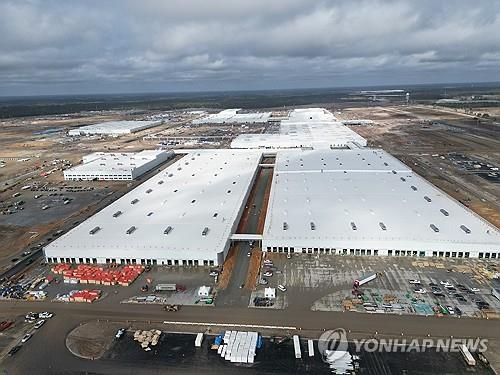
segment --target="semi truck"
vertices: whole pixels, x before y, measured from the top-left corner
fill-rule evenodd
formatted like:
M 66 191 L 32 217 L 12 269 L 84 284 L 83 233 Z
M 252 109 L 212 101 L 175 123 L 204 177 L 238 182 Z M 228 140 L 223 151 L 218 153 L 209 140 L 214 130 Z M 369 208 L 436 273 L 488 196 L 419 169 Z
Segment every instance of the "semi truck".
M 375 279 L 376 279 L 377 275 L 376 273 L 372 273 L 364 276 L 358 279 L 354 280 L 354 288 L 357 288 Z
M 155 291 L 159 292 L 160 291 L 176 291 L 177 289 L 177 284 L 173 283 L 169 283 L 171 284 L 160 284 L 156 285 L 155 290 Z

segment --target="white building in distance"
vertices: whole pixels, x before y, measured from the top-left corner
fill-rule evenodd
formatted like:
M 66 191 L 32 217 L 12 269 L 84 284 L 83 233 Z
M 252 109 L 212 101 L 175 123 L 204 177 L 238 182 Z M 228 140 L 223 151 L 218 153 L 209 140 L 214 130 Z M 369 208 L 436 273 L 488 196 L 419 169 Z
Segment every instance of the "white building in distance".
M 270 112 L 240 113 L 238 113 L 239 109 L 227 109 L 215 114 L 210 114 L 206 116 L 193 120 L 192 123 L 194 125 L 211 124 L 237 124 L 260 123 L 266 123 L 271 115 Z
M 258 169 L 262 155 L 260 151 L 228 150 L 204 150 L 191 152 L 139 186 L 43 248 L 47 262 L 145 264 L 174 265 L 220 265 L 224 260 L 230 245 L 230 236 L 235 232 Z
M 350 143 L 363 147 L 367 145 L 367 140 L 337 120 L 330 111 L 320 108 L 308 108 L 306 109 L 297 109 L 291 112 L 288 118 L 280 122 L 279 133 L 264 134 L 243 134 L 236 137 L 231 144 L 231 148 L 252 149 L 315 148 L 348 148 Z
M 146 150 L 136 153 L 104 153 L 98 152 L 83 156 L 81 164 L 63 171 L 64 179 L 76 181 L 83 180 L 133 180 L 171 158 L 175 155 L 172 151 L 156 150 Z
M 161 124 L 161 121 L 155 120 L 157 121 L 112 121 L 79 127 L 79 128 L 68 130 L 68 136 L 77 136 L 100 135 L 104 135 L 117 136 L 137 132 Z
M 436 256 L 464 258 L 497 258 L 500 251 L 500 234 L 498 229 L 414 173 L 405 165 L 382 150 L 360 149 L 352 150 L 304 151 L 300 150 L 278 151 L 262 241 L 262 250 L 274 252 L 288 252 L 369 255 Z

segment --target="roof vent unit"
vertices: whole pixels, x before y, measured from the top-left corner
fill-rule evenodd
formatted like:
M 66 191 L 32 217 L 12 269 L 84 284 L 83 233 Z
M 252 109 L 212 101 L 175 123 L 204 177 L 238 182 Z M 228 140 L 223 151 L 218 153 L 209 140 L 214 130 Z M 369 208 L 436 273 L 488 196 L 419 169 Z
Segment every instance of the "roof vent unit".
M 356 231 L 354 230 L 357 230 L 357 227 L 355 223 L 353 222 L 350 223 L 352 230 Z
M 387 166 L 388 166 L 388 163 L 384 162 L 384 165 Z
M 209 228 L 207 227 L 205 227 L 202 232 L 202 236 L 206 236 L 208 234 Z
M 435 225 L 434 224 L 430 224 L 430 228 L 435 232 L 437 233 L 439 232 L 439 228 Z
M 315 230 L 316 228 L 315 223 L 314 222 L 310 222 L 310 226 L 311 230 Z
M 411 187 L 412 190 L 417 191 L 417 189 L 413 184 Z
M 163 233 L 166 235 L 170 233 L 172 230 L 172 226 L 168 226 L 164 231 Z
M 288 225 L 287 222 L 283 222 L 283 230 L 287 230 L 288 229 Z
M 127 235 L 129 235 L 133 233 L 136 229 L 136 227 L 135 226 L 131 226 L 126 232 Z
M 398 173 L 394 170 L 392 170 L 393 175 L 394 174 L 396 174 Z
M 440 212 L 445 216 L 449 216 L 449 212 L 444 209 L 440 209 Z
M 429 196 L 424 196 L 424 199 L 428 202 L 432 202 L 431 198 L 427 197 Z
M 122 214 L 122 211 L 118 211 L 114 213 L 113 216 L 115 218 L 116 218 Z
M 137 198 L 133 200 L 131 202 L 132 206 L 133 205 L 139 202 L 139 201 Z
M 147 189 L 149 190 L 146 190 L 147 195 L 148 194 L 152 192 L 154 190 L 150 189 Z
M 470 234 L 471 232 L 471 230 L 467 227 L 465 225 L 461 225 L 460 227 L 466 234 Z
M 384 231 L 388 230 L 387 229 L 386 225 L 382 222 L 379 222 L 379 224 L 380 228 Z
M 400 178 L 404 183 L 406 180 L 404 177 L 400 177 Z
M 160 185 L 164 183 L 164 182 L 165 181 L 161 180 L 159 181 L 158 182 L 159 186 Z
M 97 233 L 97 232 L 101 230 L 102 229 L 98 226 L 95 227 L 91 230 L 89 232 L 90 235 L 93 235 Z

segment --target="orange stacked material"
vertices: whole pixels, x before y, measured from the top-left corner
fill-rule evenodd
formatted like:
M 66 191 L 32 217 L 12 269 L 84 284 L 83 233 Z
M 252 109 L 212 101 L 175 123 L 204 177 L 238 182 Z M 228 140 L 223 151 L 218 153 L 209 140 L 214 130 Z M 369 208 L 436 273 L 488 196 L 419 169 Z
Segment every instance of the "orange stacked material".
M 80 264 L 74 269 L 65 269 L 62 272 L 65 282 L 76 283 L 80 282 L 88 284 L 115 285 L 129 286 L 143 271 L 144 267 L 140 265 L 128 265 L 123 267 L 111 268 L 104 268 L 100 266 L 93 266 Z
M 63 272 L 68 270 L 71 269 L 71 265 L 64 263 L 58 263 L 60 264 L 55 264 L 51 269 L 52 272 L 56 274 L 62 274 Z
M 69 301 L 76 302 L 84 302 L 91 303 L 97 300 L 101 295 L 101 291 L 99 290 L 90 290 L 84 289 L 86 290 L 76 291 L 70 295 L 69 300 Z

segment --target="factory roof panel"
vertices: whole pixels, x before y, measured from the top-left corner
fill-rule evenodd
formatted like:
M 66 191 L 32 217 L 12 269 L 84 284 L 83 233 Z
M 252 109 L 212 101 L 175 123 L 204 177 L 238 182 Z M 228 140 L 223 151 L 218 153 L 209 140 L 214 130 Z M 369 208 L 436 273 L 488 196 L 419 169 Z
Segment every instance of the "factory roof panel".
M 45 250 L 48 257 L 58 254 L 69 254 L 66 256 L 85 256 L 117 258 L 214 259 L 224 248 L 231 234 L 261 157 L 261 153 L 253 151 L 231 150 L 193 151 L 111 204 L 69 232 L 48 245 Z M 93 235 L 89 234 L 91 230 L 97 227 L 101 228 Z
M 107 134 L 116 135 L 130 133 L 141 130 L 160 124 L 160 121 L 110 121 L 101 123 L 83 126 L 75 129 L 71 129 L 68 133 L 69 135 L 94 134 Z
M 226 123 L 263 123 L 267 122 L 271 114 L 270 112 L 260 112 L 242 113 L 238 113 L 241 109 L 227 109 L 220 112 L 214 114 L 210 114 L 194 120 L 192 123 L 196 125 L 199 124 L 206 124 L 213 123 L 217 124 Z
M 473 249 L 500 250 L 500 235 L 497 229 L 424 180 L 399 161 L 381 150 L 330 150 L 326 152 L 291 150 L 278 153 L 263 237 L 264 244 L 283 243 L 285 247 L 294 242 L 296 246 L 359 249 L 379 249 L 468 251 Z
M 158 156 L 167 152 L 163 150 L 145 150 L 137 153 L 104 153 L 98 152 L 87 155 L 83 157 L 83 164 L 77 165 L 65 171 L 65 173 L 71 173 L 76 174 L 80 173 L 101 172 L 107 172 L 114 173 L 130 171 L 138 168 L 158 158 Z
M 279 133 L 243 134 L 235 138 L 231 144 L 231 148 L 286 148 L 313 147 L 322 143 L 328 147 L 346 147 L 349 142 L 355 142 L 362 146 L 366 146 L 366 140 L 355 132 L 336 120 L 332 113 L 320 108 L 309 108 L 307 109 L 299 109 L 292 111 L 287 119 L 280 122 Z

